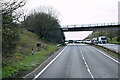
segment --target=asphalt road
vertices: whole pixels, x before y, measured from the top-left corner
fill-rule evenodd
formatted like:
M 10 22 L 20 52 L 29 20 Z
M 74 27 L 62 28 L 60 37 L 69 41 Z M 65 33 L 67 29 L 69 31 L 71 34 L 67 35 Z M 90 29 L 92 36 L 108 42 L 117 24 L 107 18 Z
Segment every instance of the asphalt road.
M 103 55 L 101 51 L 91 46 L 89 46 L 85 44 L 69 44 L 59 57 L 40 75 L 37 79 L 41 79 L 42 80 L 41 78 L 88 78 L 92 80 L 94 80 L 94 78 L 118 78 L 119 64 L 118 63 L 104 55 Z
M 120 45 L 116 44 L 97 44 L 103 46 L 116 51 L 117 53 L 119 51 L 120 53 L 120 48 L 119 50 L 120 46 Z

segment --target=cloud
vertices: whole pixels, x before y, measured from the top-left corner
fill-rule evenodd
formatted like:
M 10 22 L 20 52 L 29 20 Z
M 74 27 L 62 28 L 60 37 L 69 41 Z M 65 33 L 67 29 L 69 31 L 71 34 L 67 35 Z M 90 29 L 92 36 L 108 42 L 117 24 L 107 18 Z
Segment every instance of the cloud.
M 24 8 L 29 11 L 32 9 L 35 9 L 42 5 L 45 6 L 51 6 L 55 8 L 58 12 L 60 12 L 59 18 L 60 22 L 61 25 L 65 25 L 78 24 L 90 24 L 99 23 L 103 23 L 118 22 L 118 1 L 120 0 L 28 0 L 28 2 Z M 85 38 L 89 33 L 92 33 L 90 32 L 80 32 L 76 33 L 65 33 L 65 36 L 67 36 L 67 39 L 79 39 L 77 38 L 81 39 Z
M 75 24 L 90 23 L 94 23 L 111 22 L 117 22 L 118 18 L 116 17 L 118 17 L 118 13 L 117 9 L 118 1 L 120 0 L 28 0 L 28 2 L 26 6 L 25 7 L 28 11 L 32 9 L 34 9 L 42 5 L 47 6 L 52 6 L 56 9 L 57 9 L 58 12 L 60 12 L 60 14 L 59 18 L 61 22 L 62 25 L 69 24 Z

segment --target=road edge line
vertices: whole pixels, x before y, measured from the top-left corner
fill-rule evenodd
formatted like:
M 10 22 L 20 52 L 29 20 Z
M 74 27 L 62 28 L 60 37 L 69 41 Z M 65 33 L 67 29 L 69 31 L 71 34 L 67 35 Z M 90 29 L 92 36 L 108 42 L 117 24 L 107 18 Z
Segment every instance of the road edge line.
M 111 57 L 102 51 L 92 46 L 92 47 L 104 55 L 112 60 L 117 63 L 120 64 L 120 62 Z
M 47 66 L 44 66 L 46 67 L 42 69 L 32 80 L 36 80 L 48 67 L 61 55 L 66 48 L 67 46 L 54 58 L 49 64 L 48 62 Z

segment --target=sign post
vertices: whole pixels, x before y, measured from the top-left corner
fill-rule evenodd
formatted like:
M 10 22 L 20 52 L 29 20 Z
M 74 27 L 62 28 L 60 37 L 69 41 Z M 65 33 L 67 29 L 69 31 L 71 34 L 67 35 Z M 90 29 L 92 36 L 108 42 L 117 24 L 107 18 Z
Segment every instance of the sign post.
M 41 47 L 41 43 L 37 43 L 36 46 L 37 48 L 38 46 L 38 53 L 39 51 L 39 47 Z

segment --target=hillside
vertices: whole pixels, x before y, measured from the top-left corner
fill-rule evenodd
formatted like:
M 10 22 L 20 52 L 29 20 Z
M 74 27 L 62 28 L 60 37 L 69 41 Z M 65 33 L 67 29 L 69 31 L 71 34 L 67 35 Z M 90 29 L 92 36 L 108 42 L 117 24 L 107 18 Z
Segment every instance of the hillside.
M 55 44 L 51 43 L 48 43 L 45 41 L 39 39 L 39 38 L 40 37 L 35 34 L 31 32 L 27 31 L 23 29 L 22 33 L 20 35 L 20 40 L 18 45 L 17 46 L 16 52 L 13 54 L 6 57 L 8 58 L 3 57 L 3 62 L 2 66 L 3 64 L 2 71 L 2 77 L 4 78 L 8 78 L 15 77 L 16 79 L 16 76 L 19 77 L 23 76 L 32 70 L 45 60 L 48 58 L 50 53 L 59 48 L 55 46 L 57 45 L 54 43 Z M 36 47 L 36 43 L 37 45 L 38 43 L 42 45 L 39 48 L 39 53 L 38 51 L 38 47 Z M 34 55 L 32 55 L 32 50 L 33 48 Z

